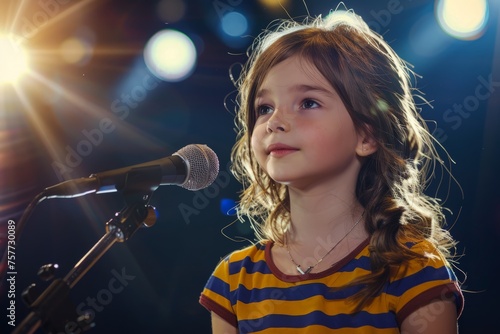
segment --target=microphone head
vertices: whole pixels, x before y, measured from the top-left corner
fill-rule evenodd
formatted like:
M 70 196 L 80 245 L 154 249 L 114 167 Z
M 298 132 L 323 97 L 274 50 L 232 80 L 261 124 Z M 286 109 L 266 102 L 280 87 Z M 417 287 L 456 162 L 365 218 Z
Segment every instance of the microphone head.
M 179 186 L 189 190 L 199 190 L 207 187 L 213 183 L 219 172 L 219 161 L 217 156 L 214 151 L 209 148 L 208 146 L 200 144 L 192 144 L 184 147 L 173 154 L 180 156 L 186 164 L 187 168 L 186 179 L 184 183 Z

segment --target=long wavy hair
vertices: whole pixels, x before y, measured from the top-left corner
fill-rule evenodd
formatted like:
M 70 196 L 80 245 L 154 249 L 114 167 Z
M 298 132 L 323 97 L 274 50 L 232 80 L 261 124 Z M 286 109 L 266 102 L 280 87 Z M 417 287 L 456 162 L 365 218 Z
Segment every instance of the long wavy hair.
M 380 35 L 370 30 L 367 24 L 355 12 L 335 10 L 326 17 L 308 18 L 301 22 L 290 20 L 277 21 L 259 36 L 249 49 L 249 58 L 236 82 L 238 91 L 236 122 L 238 131 L 237 140 L 232 151 L 232 171 L 243 186 L 238 209 L 239 218 L 248 217 L 259 240 L 270 240 L 282 245 L 284 241 L 284 234 L 289 225 L 290 205 L 287 187 L 272 180 L 258 164 L 252 153 L 251 138 L 256 120 L 255 104 L 256 94 L 266 75 L 273 66 L 293 56 L 298 56 L 314 64 L 340 96 L 357 129 L 370 133 L 378 145 L 378 150 L 364 160 L 357 179 L 356 190 L 357 199 L 365 209 L 365 228 L 370 235 L 370 248 L 371 273 L 352 283 L 367 286 L 354 296 L 362 306 L 379 294 L 390 275 L 408 260 L 417 256 L 404 245 L 404 240 L 427 240 L 433 243 L 444 258 L 449 259 L 455 243 L 448 231 L 444 229 L 445 217 L 438 199 L 425 195 L 424 191 L 437 162 L 441 163 L 432 136 L 419 112 L 414 99 L 415 90 L 411 84 L 414 74 L 405 63 L 383 39 Z

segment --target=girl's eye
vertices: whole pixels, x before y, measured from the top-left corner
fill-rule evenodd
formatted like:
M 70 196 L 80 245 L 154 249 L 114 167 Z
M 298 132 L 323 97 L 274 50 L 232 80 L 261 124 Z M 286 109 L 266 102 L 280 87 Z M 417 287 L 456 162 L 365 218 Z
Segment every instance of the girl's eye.
M 319 104 L 315 101 L 310 99 L 306 99 L 302 104 L 302 108 L 307 109 L 318 108 L 319 106 Z
M 257 106 L 256 111 L 257 111 L 257 115 L 265 115 L 271 113 L 273 110 L 270 106 L 266 105 L 259 105 L 261 106 Z

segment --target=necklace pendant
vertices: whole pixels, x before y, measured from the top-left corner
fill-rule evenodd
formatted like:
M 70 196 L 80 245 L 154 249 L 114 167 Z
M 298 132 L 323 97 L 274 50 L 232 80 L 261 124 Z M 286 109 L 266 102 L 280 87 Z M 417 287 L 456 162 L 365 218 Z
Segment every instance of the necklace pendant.
M 313 266 L 308 267 L 307 270 L 303 273 L 305 274 L 309 274 L 313 268 Z
M 313 266 L 309 266 L 305 271 L 303 270 L 302 269 L 300 265 L 298 265 L 297 267 L 296 265 L 296 269 L 301 275 L 305 275 L 309 273 L 310 273 L 310 272 L 313 268 Z

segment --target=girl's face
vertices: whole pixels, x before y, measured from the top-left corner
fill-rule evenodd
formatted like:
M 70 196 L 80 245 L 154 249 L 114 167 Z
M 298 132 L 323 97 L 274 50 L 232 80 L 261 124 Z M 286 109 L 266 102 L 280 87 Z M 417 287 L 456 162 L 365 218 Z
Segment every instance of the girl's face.
M 358 155 L 363 155 L 364 138 L 356 130 L 349 114 L 339 96 L 330 84 L 310 62 L 295 55 L 274 66 L 265 77 L 262 86 L 258 89 L 254 103 L 254 111 L 256 115 L 256 121 L 251 140 L 252 150 L 259 164 L 274 181 L 299 189 L 307 190 L 313 187 L 341 187 L 354 185 L 361 165 Z

